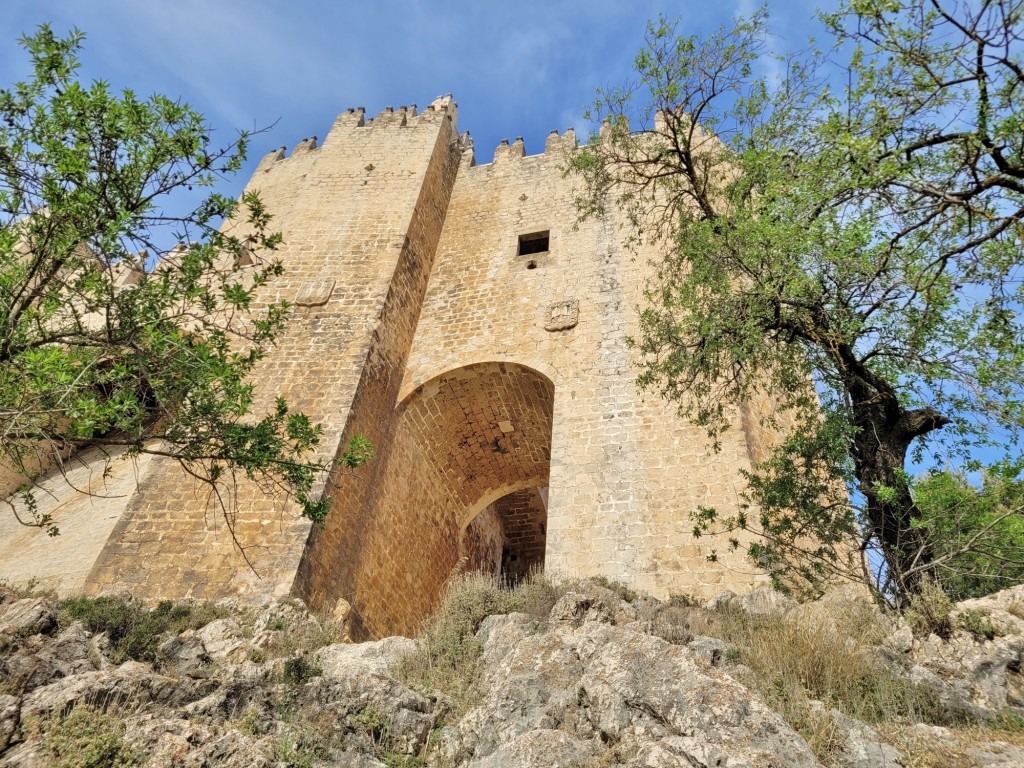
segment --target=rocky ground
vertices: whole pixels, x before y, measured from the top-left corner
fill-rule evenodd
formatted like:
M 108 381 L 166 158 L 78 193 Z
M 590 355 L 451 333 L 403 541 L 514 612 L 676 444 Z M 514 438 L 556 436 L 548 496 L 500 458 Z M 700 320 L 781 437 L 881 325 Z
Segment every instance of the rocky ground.
M 884 616 L 865 599 L 840 592 L 803 606 L 766 591 L 739 598 L 727 593 L 703 606 L 681 598 L 666 602 L 592 582 L 547 589 L 525 612 L 495 613 L 493 608 L 516 604 L 482 587 L 420 641 L 396 638 L 357 644 L 336 642 L 344 628 L 325 626 L 293 599 L 255 608 L 236 605 L 161 607 L 155 615 L 122 598 L 59 604 L 49 599 L 0 592 L 0 766 L 423 766 L 484 768 L 549 766 L 722 767 L 974 768 L 1024 766 L 1024 587 L 954 607 L 941 636 L 914 632 L 905 620 Z

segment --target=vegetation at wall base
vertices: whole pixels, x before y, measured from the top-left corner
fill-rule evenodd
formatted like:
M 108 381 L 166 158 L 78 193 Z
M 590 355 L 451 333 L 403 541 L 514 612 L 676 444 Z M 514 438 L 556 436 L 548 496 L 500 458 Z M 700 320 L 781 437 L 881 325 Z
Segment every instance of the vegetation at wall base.
M 119 664 L 128 660 L 155 662 L 158 645 L 169 637 L 189 629 L 197 629 L 224 615 L 224 611 L 209 603 L 197 603 L 162 601 L 152 608 L 147 608 L 143 603 L 122 597 L 103 596 L 94 598 L 82 597 L 60 601 L 61 624 L 65 626 L 80 620 L 89 632 L 106 633 L 110 648 L 110 659 Z
M 679 36 L 665 17 L 650 24 L 646 48 L 636 57 L 636 79 L 622 88 L 602 89 L 590 117 L 604 127 L 568 161 L 584 186 L 578 201 L 582 216 L 623 210 L 636 242 L 668 242 L 657 277 L 649 283 L 635 346 L 642 361 L 640 384 L 679 404 L 679 412 L 717 439 L 741 411 L 763 435 L 736 515 L 724 518 L 715 507 L 695 511 L 695 534 L 720 534 L 731 548 L 742 549 L 784 589 L 816 595 L 826 580 L 858 574 L 891 603 L 904 606 L 929 578 L 960 593 L 977 570 L 976 552 L 1002 557 L 1019 574 L 1024 552 L 1008 541 L 1022 513 L 1019 504 L 993 512 L 1003 523 L 977 525 L 978 515 L 947 510 L 928 516 L 914 494 L 910 465 L 977 470 L 979 451 L 1010 451 L 1007 462 L 1017 461 L 1024 424 L 1024 331 L 1021 321 L 1024 227 L 1024 67 L 1018 43 L 1024 27 L 1021 5 L 1000 0 L 976 6 L 915 0 L 854 0 L 821 17 L 833 46 L 780 56 L 766 75 L 768 20 L 766 8 L 706 38 Z

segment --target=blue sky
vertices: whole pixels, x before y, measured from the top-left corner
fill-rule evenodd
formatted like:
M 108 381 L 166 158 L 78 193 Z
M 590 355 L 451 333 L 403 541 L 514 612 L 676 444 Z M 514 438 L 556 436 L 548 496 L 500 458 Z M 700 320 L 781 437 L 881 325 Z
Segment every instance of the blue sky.
M 581 116 L 598 86 L 619 84 L 629 76 L 632 58 L 642 43 L 646 20 L 662 12 L 681 19 L 681 31 L 701 33 L 730 22 L 734 15 L 754 10 L 754 0 L 722 0 L 718 2 L 588 0 L 584 2 L 443 2 L 420 0 L 301 0 L 287 3 L 271 0 L 0 0 L 0 80 L 5 86 L 26 73 L 25 55 L 14 40 L 46 20 L 60 33 L 76 26 L 87 34 L 81 69 L 86 79 L 103 78 L 116 87 L 129 87 L 141 94 L 157 92 L 184 99 L 207 116 L 218 136 L 230 141 L 236 129 L 277 125 L 252 143 L 250 167 L 268 150 L 315 134 L 322 139 L 336 114 L 349 107 L 364 106 L 371 115 L 390 105 L 426 104 L 442 93 L 452 92 L 459 105 L 459 130 L 469 130 L 475 140 L 478 162 L 489 162 L 500 139 L 524 136 L 527 154 L 542 152 L 545 138 L 552 129 L 585 128 Z M 815 30 L 813 0 L 772 3 L 772 26 L 779 49 L 802 46 Z M 239 191 L 250 173 L 246 169 L 234 183 Z

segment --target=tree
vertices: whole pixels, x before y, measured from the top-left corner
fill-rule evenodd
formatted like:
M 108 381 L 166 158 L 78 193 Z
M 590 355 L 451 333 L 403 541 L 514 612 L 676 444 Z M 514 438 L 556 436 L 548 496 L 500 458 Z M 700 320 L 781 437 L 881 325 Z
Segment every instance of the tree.
M 862 554 L 876 547 L 885 563 L 881 593 L 900 602 L 936 573 L 934 545 L 911 490 L 907 460 L 966 466 L 984 445 L 1015 452 L 1023 425 L 1024 341 L 1021 331 L 1021 247 L 1024 234 L 1024 66 L 1021 56 L 1022 6 L 1008 0 L 974 4 L 924 0 L 852 0 L 823 20 L 834 45 L 824 53 L 813 49 L 773 59 L 766 54 L 766 11 L 704 39 L 678 36 L 664 18 L 649 26 L 647 46 L 636 58 L 636 80 L 623 88 L 600 91 L 592 117 L 603 122 L 602 132 L 569 161 L 584 183 L 579 202 L 583 216 L 598 214 L 613 204 L 626 212 L 634 238 L 664 242 L 670 246 L 650 285 L 635 345 L 642 355 L 641 383 L 678 402 L 681 413 L 718 436 L 732 409 L 766 395 L 781 406 L 762 420 L 783 435 L 769 456 L 749 473 L 741 514 L 723 521 L 712 508 L 697 512 L 697 532 L 743 527 L 763 534 L 748 552 L 781 583 L 815 588 L 821 574 L 841 569 L 850 538 Z M 775 74 L 756 76 L 766 59 Z M 851 489 L 854 505 L 838 488 Z
M 987 468 L 979 487 L 972 484 L 964 474 L 946 470 L 928 473 L 914 483 L 914 495 L 922 514 L 921 521 L 932 543 L 936 574 L 950 597 L 955 600 L 975 598 L 1024 582 L 1024 482 L 1019 478 L 1020 468 L 1003 463 Z
M 327 467 L 310 456 L 320 437 L 320 428 L 279 400 L 270 414 L 252 414 L 253 385 L 247 377 L 283 329 L 287 308 L 282 302 L 254 310 L 256 290 L 283 271 L 273 252 L 281 240 L 257 194 L 245 194 L 239 202 L 213 191 L 182 213 L 169 213 L 168 205 L 182 207 L 181 191 L 209 190 L 217 180 L 238 170 L 245 158 L 248 134 L 216 149 L 204 118 L 183 103 L 158 95 L 143 100 L 128 90 L 116 95 L 105 82 L 84 85 L 75 78 L 82 34 L 76 31 L 62 39 L 45 26 L 20 41 L 33 61 L 32 78 L 0 92 L 0 447 L 4 462 L 29 480 L 41 466 L 89 446 L 173 456 L 188 473 L 214 484 L 234 472 L 293 493 L 313 520 L 323 518 L 325 503 L 308 495 L 315 479 Z M 362 441 L 350 447 L 342 462 L 354 467 L 368 457 L 369 447 Z M 50 519 L 38 515 L 22 521 L 56 530 Z M 33 511 L 31 484 L 21 491 Z

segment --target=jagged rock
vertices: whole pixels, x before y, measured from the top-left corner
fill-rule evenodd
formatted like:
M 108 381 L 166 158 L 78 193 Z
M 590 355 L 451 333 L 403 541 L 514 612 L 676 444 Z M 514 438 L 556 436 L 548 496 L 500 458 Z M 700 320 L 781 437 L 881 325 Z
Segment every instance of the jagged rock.
M 23 644 L 18 650 L 5 660 L 0 660 L 0 675 L 19 691 L 29 691 L 64 677 L 96 669 L 91 659 L 90 648 L 90 635 L 81 623 L 75 622 L 52 641 L 37 634 Z
M 45 598 L 27 598 L 8 603 L 0 608 L 0 634 L 14 634 L 25 636 L 48 632 L 57 626 L 57 611 L 55 605 Z
M 1024 764 L 1024 747 L 1013 745 L 999 741 L 989 741 L 977 745 L 967 750 L 967 754 L 976 760 L 978 765 L 987 768 L 1021 768 Z
M 339 643 L 312 650 L 332 635 L 297 601 L 284 600 L 260 609 L 228 605 L 231 615 L 165 641 L 158 649 L 158 674 L 151 665 L 132 661 L 114 669 L 103 657 L 110 643 L 76 623 L 57 634 L 47 625 L 45 601 L 2 600 L 27 621 L 9 635 L 0 668 L 8 689 L 24 697 L 0 695 L 0 767 L 48 765 L 37 733 L 18 724 L 52 717 L 84 703 L 126 721 L 126 740 L 156 766 L 279 766 L 282 740 L 308 738 L 328 764 L 377 768 L 396 760 L 383 754 L 429 755 L 434 763 L 468 768 L 621 765 L 631 768 L 754 766 L 809 768 L 817 765 L 805 742 L 754 694 L 755 672 L 735 663 L 723 664 L 729 644 L 717 638 L 691 634 L 716 625 L 703 607 L 642 597 L 626 602 L 616 591 L 584 582 L 557 601 L 546 623 L 526 614 L 490 615 L 480 625 L 479 703 L 459 720 L 452 720 L 455 704 L 439 691 L 427 699 L 395 678 L 402 658 L 419 651 L 419 642 L 399 637 L 361 644 Z M 841 633 L 853 631 L 851 642 L 875 643 L 874 655 L 895 673 L 927 687 L 952 710 L 980 718 L 1024 703 L 1024 635 L 1009 634 L 987 642 L 963 630 L 947 640 L 934 637 L 908 643 L 906 623 L 884 614 L 859 595 L 839 593 L 802 607 L 761 594 L 745 598 L 722 596 L 719 605 Z M 869 726 L 819 704 L 818 712 L 832 732 L 846 736 L 834 758 L 842 768 L 896 768 L 898 753 Z M 940 731 L 949 735 L 948 753 L 1000 768 L 1023 765 L 1020 747 L 995 741 L 963 743 L 961 732 L 916 725 L 898 736 L 917 745 L 943 743 Z M 1018 597 L 999 595 L 973 609 L 1016 617 Z M 305 649 L 303 675 L 284 676 L 286 641 Z M 443 717 L 449 722 L 427 748 L 427 736 Z M 266 654 L 253 652 L 265 641 Z
M 25 696 L 22 707 L 22 718 L 29 716 L 41 717 L 70 710 L 75 704 L 82 703 L 103 710 L 113 707 L 125 708 L 149 703 L 176 708 L 207 693 L 210 686 L 199 682 L 170 678 L 155 674 L 149 666 L 138 662 L 128 662 L 113 670 L 89 672 L 67 677 L 36 689 Z
M 537 729 L 521 734 L 508 743 L 502 745 L 488 756 L 473 760 L 469 764 L 469 768 L 508 768 L 512 766 L 519 768 L 549 768 L 554 765 L 560 768 L 587 768 L 593 765 L 596 755 L 594 746 L 588 742 L 577 741 L 561 730 Z
M 192 719 L 198 719 L 211 724 L 221 724 L 251 711 L 268 716 L 262 719 L 264 724 L 268 718 L 272 722 L 273 701 L 271 692 L 267 686 L 269 675 L 266 667 L 247 662 L 238 666 L 233 666 L 223 671 L 220 677 L 220 685 L 209 694 L 181 708 L 182 714 Z M 269 729 L 261 726 L 261 731 Z
M 604 622 L 622 625 L 637 621 L 641 618 L 638 611 L 612 591 L 594 584 L 582 584 L 579 591 L 568 592 L 559 599 L 550 612 L 549 621 L 553 624 L 563 624 L 576 627 L 585 622 Z
M 1019 585 L 982 597 L 964 601 L 958 604 L 953 611 L 953 619 L 969 611 L 979 611 L 987 615 L 987 617 L 997 629 L 1005 634 L 1024 634 L 1024 585 Z
M 761 615 L 782 616 L 797 605 L 792 599 L 768 587 L 763 587 L 742 595 L 738 595 L 728 590 L 711 599 L 704 606 L 709 610 L 736 609 L 745 611 L 750 614 Z
M 838 763 L 844 768 L 903 768 L 899 750 L 885 741 L 874 728 L 833 708 L 829 708 L 820 702 L 814 701 L 809 703 L 810 710 L 820 717 L 828 718 L 832 723 L 835 733 L 843 739 L 842 745 L 835 757 Z
M 434 721 L 431 702 L 392 678 L 382 675 L 365 673 L 357 669 L 350 669 L 328 677 L 314 678 L 292 694 L 297 717 L 321 718 L 326 722 L 333 722 L 340 729 L 353 718 L 365 713 L 381 718 L 386 725 L 392 751 L 408 754 L 417 754 L 425 743 Z
M 20 702 L 17 697 L 0 693 L 0 753 L 6 750 L 17 730 L 20 720 L 19 714 L 20 710 Z
M 312 635 L 322 632 L 323 626 L 319 620 L 311 614 L 301 600 L 293 598 L 282 598 L 277 601 L 264 606 L 255 615 L 255 619 L 251 622 L 252 638 L 248 644 L 248 648 L 261 652 L 267 652 L 279 646 L 286 634 L 293 637 Z
M 37 741 L 20 743 L 11 747 L 0 756 L 0 768 L 50 768 L 52 763 L 49 757 L 43 753 L 41 746 Z
M 900 618 L 893 621 L 891 631 L 885 638 L 882 643 L 883 647 L 901 655 L 909 654 L 913 650 L 914 638 L 912 629 L 906 622 Z
M 968 706 L 994 715 L 1009 706 L 1020 706 L 1021 668 L 1024 661 L 1024 636 L 1018 635 L 997 638 L 991 641 L 978 641 L 969 632 L 957 631 L 948 641 L 931 635 L 915 645 L 914 656 L 917 664 L 939 678 L 949 691 Z
M 315 629 L 319 630 L 322 626 L 319 620 L 311 614 L 303 602 L 296 598 L 289 597 L 280 599 L 267 605 L 257 613 L 254 625 L 255 631 L 287 627 L 293 634 Z
M 210 674 L 210 657 L 207 652 L 203 641 L 195 631 L 188 630 L 162 643 L 157 649 L 156 656 L 163 668 L 171 669 L 179 675 L 195 679 L 207 678 Z
M 124 739 L 128 744 L 146 755 L 146 765 L 152 768 L 206 768 L 211 765 L 220 768 L 271 768 L 277 765 L 277 761 L 268 756 L 253 740 L 237 730 L 209 726 L 178 718 L 162 718 L 151 714 L 129 719 Z
M 393 667 L 401 657 L 413 652 L 416 648 L 416 641 L 403 637 L 390 637 L 374 642 L 333 644 L 320 649 L 314 656 L 314 663 L 320 667 L 323 675 L 329 677 L 345 677 L 357 673 L 381 675 L 389 675 Z
M 347 768 L 387 768 L 386 764 L 367 754 L 351 751 L 345 751 L 340 754 L 337 765 Z
M 230 618 L 215 620 L 197 631 L 197 636 L 201 641 L 206 653 L 211 661 L 218 663 L 231 662 L 242 662 L 246 657 L 247 645 L 241 634 L 240 628 L 236 621 Z
M 525 614 L 519 613 L 489 616 L 482 623 L 476 637 L 483 643 L 482 666 L 485 670 L 494 668 L 516 645 L 520 641 L 528 635 L 536 633 L 538 626 L 537 620 Z
M 718 639 L 704 636 L 699 636 L 694 638 L 686 644 L 686 648 L 692 652 L 696 658 L 709 665 L 716 665 L 722 660 L 728 647 L 726 643 Z
M 484 670 L 484 700 L 458 724 L 456 756 L 474 766 L 500 765 L 513 744 L 529 744 L 526 734 L 558 730 L 568 735 L 558 742 L 571 751 L 566 759 L 586 759 L 576 743 L 585 744 L 592 754 L 600 754 L 606 743 L 622 745 L 634 765 L 743 765 L 814 766 L 818 765 L 805 742 L 755 695 L 727 676 L 700 664 L 691 651 L 657 638 L 598 620 L 586 621 L 574 628 L 575 618 L 545 633 L 523 636 L 495 667 Z M 593 605 L 580 612 L 559 610 L 560 616 L 587 616 Z M 491 631 L 489 643 L 502 635 Z M 576 597 L 570 605 L 581 604 Z

